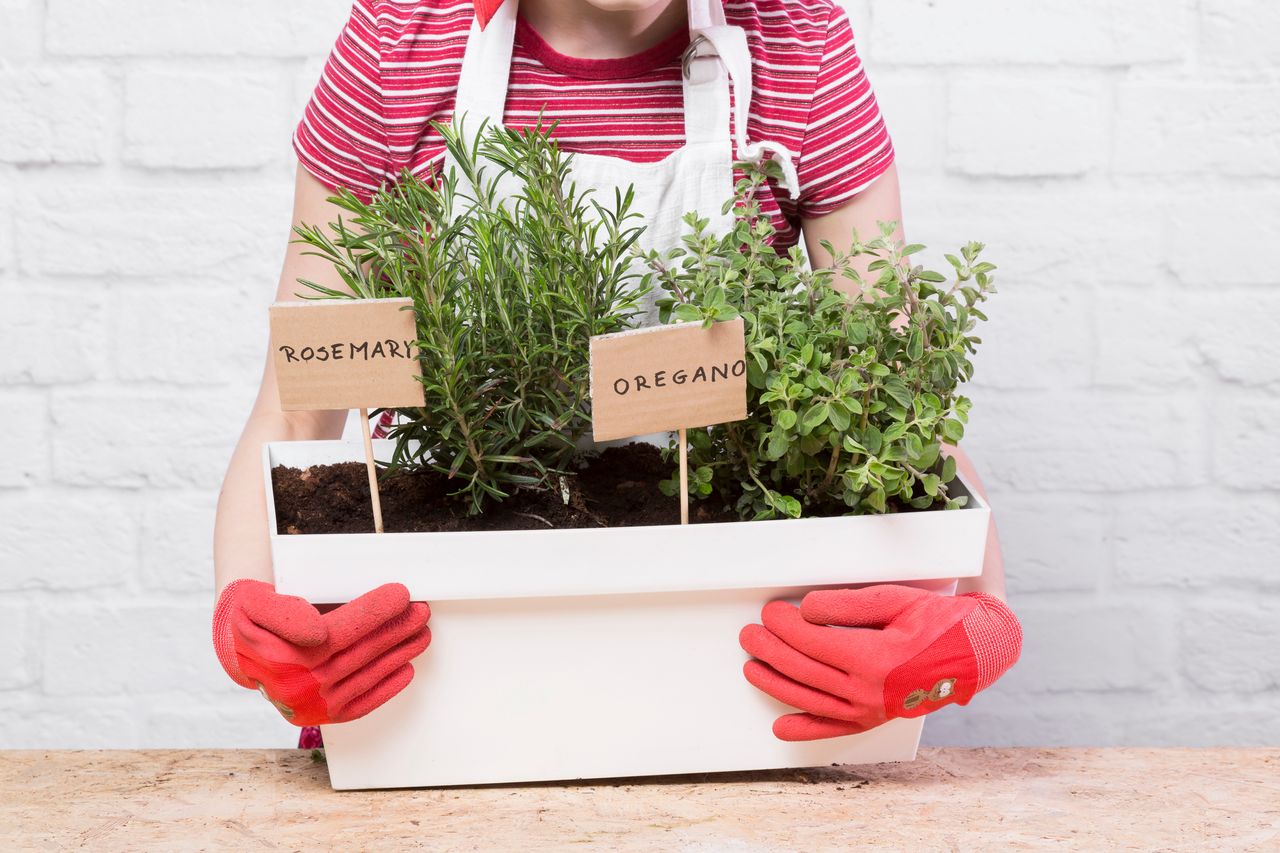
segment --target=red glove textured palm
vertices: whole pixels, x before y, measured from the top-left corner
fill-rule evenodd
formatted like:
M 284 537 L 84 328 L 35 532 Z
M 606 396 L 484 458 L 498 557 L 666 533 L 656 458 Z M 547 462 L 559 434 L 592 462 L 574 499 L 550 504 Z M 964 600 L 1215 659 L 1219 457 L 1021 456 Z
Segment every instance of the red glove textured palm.
M 410 661 L 426 649 L 431 637 L 427 622 L 431 613 L 426 603 L 410 603 L 407 589 L 401 584 L 386 584 L 323 615 L 303 598 L 279 595 L 271 584 L 252 580 L 237 580 L 225 588 L 214 611 L 213 644 L 223 668 L 239 685 L 262 692 L 293 725 L 308 726 L 345 722 L 363 717 L 403 690 L 415 674 Z
M 813 591 L 804 597 L 800 609 L 779 600 L 764 606 L 761 625 L 751 624 L 742 630 L 739 643 L 756 659 L 746 662 L 743 673 L 754 686 L 780 701 L 806 712 L 778 717 L 772 730 L 782 741 L 810 740 L 859 733 L 898 717 L 918 717 L 950 703 L 967 704 L 975 694 L 989 686 L 1016 662 L 1020 653 L 1022 632 L 1018 620 L 1001 600 L 978 592 L 954 597 L 898 585 L 880 585 L 859 589 Z

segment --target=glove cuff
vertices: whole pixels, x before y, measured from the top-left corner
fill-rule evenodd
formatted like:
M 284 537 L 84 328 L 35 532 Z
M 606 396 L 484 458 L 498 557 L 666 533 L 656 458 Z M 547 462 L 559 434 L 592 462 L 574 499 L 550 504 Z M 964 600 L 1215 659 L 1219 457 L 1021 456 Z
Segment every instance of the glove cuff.
M 978 606 L 961 622 L 972 648 L 977 662 L 977 682 L 975 692 L 984 690 L 1002 676 L 1019 659 L 1022 642 L 1022 630 L 1018 619 L 1002 600 L 986 593 L 974 592 L 960 596 L 976 600 Z
M 239 666 L 232 626 L 232 614 L 236 607 L 236 599 L 239 587 L 248 582 L 246 579 L 239 579 L 227 585 L 218 599 L 213 616 L 212 635 L 214 650 L 221 665 L 234 682 L 248 689 L 256 689 L 256 683 L 243 674 Z

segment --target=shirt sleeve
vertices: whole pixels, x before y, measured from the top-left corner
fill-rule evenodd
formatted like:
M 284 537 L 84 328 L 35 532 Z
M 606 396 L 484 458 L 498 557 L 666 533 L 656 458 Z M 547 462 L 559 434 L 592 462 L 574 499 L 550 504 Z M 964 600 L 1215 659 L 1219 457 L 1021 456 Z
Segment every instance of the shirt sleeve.
M 857 52 L 847 14 L 842 8 L 834 5 L 828 24 L 826 38 L 799 157 L 798 168 L 801 188 L 799 211 L 803 217 L 821 216 L 839 209 L 886 171 L 894 159 L 894 150 L 879 108 Z
M 356 0 L 349 20 L 338 39 L 294 135 L 294 147 L 301 165 L 330 189 L 345 187 L 366 199 L 381 186 L 388 174 L 389 156 L 381 80 L 381 40 L 374 0 Z

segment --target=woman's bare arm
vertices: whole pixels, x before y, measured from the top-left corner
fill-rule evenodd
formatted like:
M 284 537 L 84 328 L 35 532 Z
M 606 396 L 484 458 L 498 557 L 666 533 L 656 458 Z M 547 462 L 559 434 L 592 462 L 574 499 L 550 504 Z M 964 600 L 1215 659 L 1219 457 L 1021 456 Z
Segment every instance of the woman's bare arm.
M 347 411 L 281 412 L 273 363 L 268 352 L 258 395 L 230 461 L 218 501 L 214 535 L 215 595 L 234 579 L 244 578 L 273 581 L 269 544 L 261 455 L 262 444 L 273 441 L 339 438 L 341 434 Z M 290 242 L 276 293 L 276 300 L 292 300 L 302 288 L 296 281 L 303 278 L 338 289 L 345 286 L 331 265 L 320 259 L 304 255 L 302 246 Z M 339 210 L 326 200 L 333 193 L 300 166 L 296 178 L 293 225 L 335 222 Z
M 902 239 L 902 210 L 898 176 L 896 165 L 892 165 L 870 185 L 855 196 L 850 202 L 832 213 L 823 216 L 803 219 L 803 232 L 809 257 L 814 267 L 831 267 L 834 258 L 821 245 L 824 240 L 837 249 L 849 245 L 855 229 L 861 239 L 869 240 L 880 235 L 879 222 L 896 222 L 899 226 L 896 233 L 897 239 Z M 870 255 L 853 259 L 852 266 L 867 279 L 866 266 L 874 260 Z M 869 276 L 873 282 L 877 276 Z
M 899 222 L 897 238 L 902 239 L 902 210 L 896 166 L 891 166 L 888 170 L 844 207 L 824 216 L 804 219 L 803 230 L 810 259 L 815 266 L 830 266 L 833 259 L 820 243 L 825 240 L 838 249 L 843 245 L 848 245 L 854 230 L 865 240 L 879 234 L 878 222 Z M 983 592 L 1005 599 L 1005 577 L 1001 547 L 993 518 L 988 530 L 987 545 L 982 574 L 978 577 L 961 579 L 958 592 Z M 956 458 L 958 470 L 985 500 L 985 490 L 967 454 L 957 447 L 945 446 L 944 452 Z M 873 258 L 867 257 L 865 262 L 869 264 Z M 865 274 L 865 266 L 859 270 Z

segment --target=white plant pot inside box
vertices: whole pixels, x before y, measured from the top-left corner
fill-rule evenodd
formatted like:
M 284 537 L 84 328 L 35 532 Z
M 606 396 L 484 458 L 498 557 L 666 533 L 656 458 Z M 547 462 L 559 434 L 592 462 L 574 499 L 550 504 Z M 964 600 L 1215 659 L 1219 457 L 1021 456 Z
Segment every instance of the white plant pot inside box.
M 359 442 L 306 441 L 267 444 L 264 449 L 271 544 L 277 590 L 318 603 L 344 603 L 385 582 L 399 582 L 432 607 L 432 644 L 414 663 L 416 676 L 407 689 L 366 718 L 323 728 L 330 779 L 334 789 L 415 787 L 728 771 L 911 760 L 918 744 L 923 720 L 898 720 L 859 735 L 805 743 L 777 741 L 770 728 L 776 716 L 794 711 L 749 686 L 740 671 L 748 656 L 738 647 L 738 632 L 773 598 L 799 599 L 808 589 L 901 581 L 950 593 L 956 578 L 980 575 L 990 511 L 971 489 L 959 483 L 971 499 L 966 509 L 871 516 L 622 528 L 477 532 L 281 535 L 276 528 L 270 469 L 364 461 Z M 377 458 L 390 458 L 392 442 L 374 441 Z

